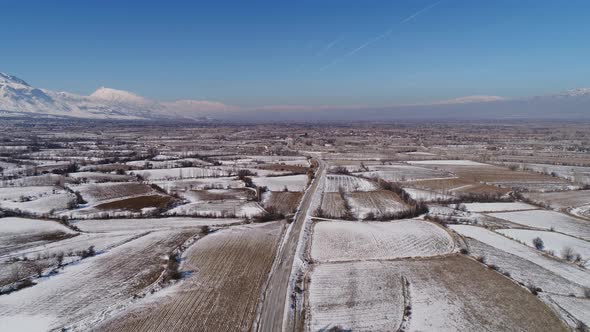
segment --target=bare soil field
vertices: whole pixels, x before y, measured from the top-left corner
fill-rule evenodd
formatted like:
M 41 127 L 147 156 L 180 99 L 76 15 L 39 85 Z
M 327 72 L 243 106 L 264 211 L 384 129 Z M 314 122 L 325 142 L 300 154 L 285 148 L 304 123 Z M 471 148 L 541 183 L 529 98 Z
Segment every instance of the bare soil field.
M 268 198 L 264 201 L 264 205 L 267 210 L 270 209 L 280 213 L 285 214 L 294 213 L 298 207 L 302 197 L 304 193 L 298 192 L 270 192 Z
M 358 177 L 347 175 L 332 174 L 328 174 L 326 178 L 326 182 L 324 190 L 326 192 L 338 192 L 342 188 L 345 192 L 366 191 L 377 190 L 378 188 L 377 184 L 372 181 Z
M 167 207 L 171 205 L 175 200 L 173 197 L 160 195 L 149 195 L 145 196 L 142 196 L 127 198 L 97 205 L 95 207 L 96 209 L 103 210 L 126 210 L 135 212 L 139 212 L 143 209 L 150 208 L 162 209 Z
M 474 260 L 458 255 L 444 257 L 384 262 L 365 262 L 322 264 L 316 267 L 311 275 L 309 294 L 309 308 L 308 326 L 314 331 L 336 327 L 347 329 L 394 331 L 400 328 L 403 310 L 399 308 L 404 303 L 400 298 L 401 290 L 396 290 L 402 277 L 408 281 L 406 302 L 411 306 L 411 312 L 404 323 L 406 331 L 476 331 L 483 326 L 492 331 L 567 331 L 566 327 L 551 309 L 536 297 L 497 272 L 486 268 Z M 344 316 L 342 320 L 330 321 L 330 317 Z M 367 287 L 383 291 L 366 292 Z
M 95 330 L 102 331 L 236 331 L 250 331 L 255 317 L 256 307 L 265 281 L 269 272 L 282 226 L 276 222 L 262 225 L 236 227 L 211 234 L 199 240 L 185 252 L 181 269 L 187 273 L 187 277 L 179 283 L 152 301 L 141 303 L 116 317 Z
M 91 203 L 110 200 L 132 196 L 145 195 L 154 193 L 154 189 L 149 186 L 149 185 L 137 183 L 116 183 L 112 184 L 106 183 L 104 184 L 99 184 L 83 185 L 79 187 L 73 187 L 73 189 L 79 191 L 85 200 Z
M 347 211 L 345 206 L 345 202 L 340 193 L 336 192 L 324 192 L 322 196 L 321 208 L 325 216 L 331 218 L 342 218 L 346 215 Z

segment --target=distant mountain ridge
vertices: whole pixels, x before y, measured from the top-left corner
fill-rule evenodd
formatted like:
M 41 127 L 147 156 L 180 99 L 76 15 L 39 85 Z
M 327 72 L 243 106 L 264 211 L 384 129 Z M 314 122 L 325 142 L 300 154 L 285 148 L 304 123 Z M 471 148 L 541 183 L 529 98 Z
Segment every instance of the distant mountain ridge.
M 579 88 L 548 95 L 523 98 L 508 98 L 482 95 L 462 97 L 434 102 L 405 105 L 376 106 L 331 105 L 317 106 L 283 105 L 252 107 L 229 106 L 220 102 L 201 100 L 181 100 L 169 102 L 160 102 L 143 97 L 131 92 L 102 87 L 90 95 L 86 96 L 65 92 L 58 92 L 32 87 L 25 81 L 12 75 L 0 73 L 0 117 L 16 116 L 35 117 L 64 117 L 94 119 L 135 120 L 182 120 L 199 121 L 215 119 L 224 121 L 253 122 L 302 121 L 389 121 L 413 119 L 466 119 L 470 120 L 483 119 L 590 119 L 590 88 Z

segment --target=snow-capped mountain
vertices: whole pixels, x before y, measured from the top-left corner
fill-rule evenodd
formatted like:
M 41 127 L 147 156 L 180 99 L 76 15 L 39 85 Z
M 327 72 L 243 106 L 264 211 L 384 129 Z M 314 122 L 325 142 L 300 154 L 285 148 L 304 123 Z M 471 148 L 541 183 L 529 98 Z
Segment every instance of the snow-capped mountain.
M 85 96 L 64 92 L 56 92 L 32 87 L 22 79 L 0 72 L 0 116 L 68 117 L 94 119 L 125 119 L 129 120 L 140 119 L 192 119 L 199 120 L 213 111 L 224 108 L 224 104 L 206 101 L 186 100 L 175 102 L 162 103 L 142 97 L 130 92 L 102 87 L 98 89 L 89 96 Z

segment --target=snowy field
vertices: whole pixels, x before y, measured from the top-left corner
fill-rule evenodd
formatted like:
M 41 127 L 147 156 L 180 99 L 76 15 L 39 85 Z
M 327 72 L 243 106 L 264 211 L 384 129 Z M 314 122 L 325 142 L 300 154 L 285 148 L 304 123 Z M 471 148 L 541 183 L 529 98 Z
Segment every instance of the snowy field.
M 574 218 L 564 214 L 553 211 L 541 210 L 533 210 L 529 211 L 496 213 L 488 214 L 491 216 L 509 221 L 515 223 L 523 225 L 547 230 L 552 228 L 557 231 L 573 236 L 581 238 L 586 240 L 590 240 L 590 224 L 586 221 Z
M 192 167 L 183 167 L 181 168 L 162 169 L 140 170 L 128 172 L 130 174 L 138 174 L 148 181 L 163 180 L 172 180 L 188 178 L 220 177 L 229 176 L 229 170 L 212 169 L 208 168 Z
M 454 248 L 454 242 L 450 235 L 443 229 L 431 223 L 418 220 L 403 220 L 391 222 L 351 222 L 347 221 L 329 222 L 319 222 L 314 225 L 311 253 L 312 259 L 322 262 L 335 262 L 365 259 L 390 259 L 408 257 L 420 257 L 444 254 L 452 252 Z
M 402 321 L 403 293 L 400 287 L 402 277 L 409 282 L 406 301 L 411 307 L 411 313 L 404 324 L 405 331 L 480 331 L 482 326 L 491 331 L 566 331 L 565 327 L 554 313 L 538 299 L 526 290 L 497 273 L 485 268 L 473 260 L 457 255 L 440 258 L 378 262 L 371 261 L 329 264 L 321 264 L 312 271 L 309 292 L 310 315 L 308 322 L 311 331 L 321 331 L 337 326 L 345 330 L 378 331 L 398 331 Z
M 408 193 L 412 199 L 425 202 L 430 202 L 438 200 L 444 200 L 453 199 L 455 196 L 443 194 L 435 191 L 419 189 L 411 188 L 404 188 L 404 191 Z
M 395 182 L 417 180 L 424 179 L 441 178 L 452 177 L 451 173 L 445 171 L 435 170 L 434 169 L 416 166 L 399 164 L 400 165 L 371 165 L 366 167 L 370 170 L 358 174 L 371 178 L 376 177 L 388 181 Z
M 192 216 L 229 217 L 231 218 L 236 217 L 252 217 L 261 214 L 265 211 L 257 202 L 248 202 L 241 200 L 220 200 L 222 201 L 199 202 L 195 202 L 178 206 L 166 212 L 167 215 Z
M 506 252 L 512 254 L 536 264 L 572 282 L 585 287 L 590 287 L 590 271 L 579 267 L 572 264 L 563 262 L 544 255 L 537 250 L 519 243 L 504 236 L 480 227 L 464 225 L 450 225 L 453 230 L 466 237 L 472 238 Z
M 167 217 L 169 218 L 125 219 L 86 220 L 74 221 L 73 224 L 85 232 L 94 232 L 99 233 L 103 232 L 126 231 L 136 231 L 136 232 L 152 230 L 169 230 L 185 228 L 193 228 L 205 226 L 221 226 L 240 223 L 243 220 L 234 218 L 199 218 L 177 217 Z
M 417 161 L 407 161 L 408 164 L 415 165 L 431 165 L 436 166 L 441 165 L 464 166 L 487 166 L 489 165 L 469 160 L 421 160 Z
M 377 190 L 379 191 L 355 192 L 346 193 L 345 195 L 349 203 L 351 211 L 358 219 L 364 219 L 371 213 L 377 217 L 400 212 L 406 209 L 407 207 L 395 193 L 385 190 Z
M 468 211 L 473 212 L 491 212 L 510 211 L 531 210 L 538 209 L 538 207 L 524 203 L 520 202 L 496 202 L 492 203 L 466 203 L 464 204 Z
M 544 193 L 528 193 L 524 194 L 527 198 L 531 199 L 536 202 L 547 204 L 553 208 L 566 208 L 582 206 L 586 205 L 590 205 L 590 190 L 573 190 L 571 191 L 550 192 Z
M 496 231 L 501 234 L 524 243 L 529 246 L 534 248 L 533 239 L 540 238 L 543 242 L 544 246 L 543 250 L 548 252 L 550 251 L 554 253 L 554 255 L 560 257 L 565 247 L 573 249 L 574 253 L 582 255 L 582 259 L 589 259 L 585 266 L 590 268 L 590 242 L 558 233 L 553 232 L 532 230 L 516 229 L 501 229 Z
M 307 185 L 308 177 L 304 174 L 302 175 L 279 176 L 275 177 L 253 177 L 252 179 L 255 185 L 260 187 L 265 186 L 271 191 L 283 191 L 285 187 L 290 191 L 304 191 Z
M 326 192 L 338 192 L 341 187 L 345 192 L 366 191 L 370 191 L 377 190 L 378 188 L 377 184 L 369 180 L 353 176 L 336 174 L 327 174 L 326 179 L 324 190 Z

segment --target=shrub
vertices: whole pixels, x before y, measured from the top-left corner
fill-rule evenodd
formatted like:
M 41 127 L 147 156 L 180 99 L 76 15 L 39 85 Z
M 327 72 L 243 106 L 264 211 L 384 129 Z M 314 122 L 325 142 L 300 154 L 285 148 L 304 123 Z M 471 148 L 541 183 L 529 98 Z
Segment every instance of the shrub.
M 460 253 L 464 255 L 468 255 L 469 254 L 469 250 L 466 248 L 461 248 L 460 251 Z
M 537 250 L 543 250 L 544 248 L 544 244 L 543 240 L 539 237 L 537 237 L 532 240 L 533 244 Z
M 561 252 L 561 257 L 566 260 L 569 261 L 573 261 L 575 257 L 575 254 L 572 248 L 570 247 L 564 247 Z
M 476 260 L 481 263 L 484 264 L 485 264 L 486 260 L 484 256 L 480 256 L 476 257 Z

